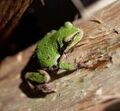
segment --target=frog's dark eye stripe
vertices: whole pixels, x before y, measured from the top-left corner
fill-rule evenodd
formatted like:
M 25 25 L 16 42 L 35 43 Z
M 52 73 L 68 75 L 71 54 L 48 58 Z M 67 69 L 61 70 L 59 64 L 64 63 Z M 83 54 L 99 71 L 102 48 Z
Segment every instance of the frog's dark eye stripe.
M 79 34 L 79 31 L 74 33 L 73 34 L 65 39 L 64 42 L 68 42 L 74 39 L 75 36 Z
M 59 51 L 61 55 L 61 49 L 60 45 L 58 41 L 56 41 L 58 50 L 58 53 Z

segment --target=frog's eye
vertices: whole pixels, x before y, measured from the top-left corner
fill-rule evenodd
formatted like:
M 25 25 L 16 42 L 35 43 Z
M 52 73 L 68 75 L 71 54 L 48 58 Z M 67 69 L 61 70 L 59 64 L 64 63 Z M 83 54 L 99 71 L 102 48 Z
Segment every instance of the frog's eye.
M 70 22 L 65 22 L 64 26 L 69 28 L 73 26 Z
M 73 39 L 73 35 L 70 36 L 66 38 L 65 37 L 65 42 L 69 42 Z
M 65 39 L 64 41 L 67 42 L 69 42 L 74 39 L 74 36 L 75 38 L 78 33 L 79 35 L 79 32 L 76 32 L 66 38 Z

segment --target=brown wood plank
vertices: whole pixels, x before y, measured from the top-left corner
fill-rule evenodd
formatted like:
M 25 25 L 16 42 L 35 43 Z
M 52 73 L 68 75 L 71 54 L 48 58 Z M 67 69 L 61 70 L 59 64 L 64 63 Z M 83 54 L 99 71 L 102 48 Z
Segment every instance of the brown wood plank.
M 29 95 L 28 96 L 22 91 L 26 91 L 28 95 L 29 93 L 30 93 L 23 83 L 21 86 L 21 72 L 24 68 L 33 52 L 35 45 L 23 51 L 12 57 L 8 57 L 1 63 L 0 68 L 0 110 L 3 111 L 22 111 L 20 110 L 32 111 L 36 110 L 37 111 L 86 111 L 109 111 L 108 109 L 112 107 L 112 106 L 117 107 L 114 105 L 118 105 L 119 101 L 120 83 L 119 81 L 120 77 L 120 21 L 119 23 L 120 17 L 120 1 L 118 1 L 113 4 L 96 13 L 95 15 L 88 20 L 78 20 L 73 23 L 84 30 L 84 37 L 80 43 L 75 48 L 72 53 L 69 54 L 69 59 L 73 60 L 77 58 L 78 63 L 80 59 L 80 64 L 85 66 L 85 68 L 78 69 L 78 70 L 66 76 L 57 79 L 50 83 L 57 88 L 57 92 L 45 96 L 41 95 L 41 97 L 37 98 L 33 98 Z M 21 91 L 20 85 L 23 89 Z M 111 101 L 104 101 L 108 99 Z

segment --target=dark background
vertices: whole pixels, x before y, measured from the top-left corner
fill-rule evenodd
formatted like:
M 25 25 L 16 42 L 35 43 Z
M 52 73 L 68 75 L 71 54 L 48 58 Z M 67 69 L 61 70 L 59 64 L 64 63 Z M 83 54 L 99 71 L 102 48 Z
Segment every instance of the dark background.
M 41 0 L 34 0 L 32 4 L 30 6 L 26 11 L 22 17 L 18 25 L 11 36 L 9 41 L 2 45 L 0 45 L 0 60 L 2 60 L 7 56 L 13 55 L 21 50 L 22 50 L 38 41 L 42 37 L 49 31 L 53 29 L 57 29 L 62 25 L 63 25 L 65 21 L 75 21 L 73 20 L 78 19 L 81 17 L 80 13 L 72 2 L 71 0 L 44 0 L 44 4 L 42 4 Z M 81 1 L 85 7 L 86 7 L 97 1 L 98 0 L 81 0 Z

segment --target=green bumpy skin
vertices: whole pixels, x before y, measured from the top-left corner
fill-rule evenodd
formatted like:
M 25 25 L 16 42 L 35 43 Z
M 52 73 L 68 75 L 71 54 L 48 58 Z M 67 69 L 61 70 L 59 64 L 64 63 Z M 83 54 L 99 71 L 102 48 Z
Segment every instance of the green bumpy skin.
M 26 75 L 26 79 L 30 79 L 28 80 L 33 81 L 37 83 L 45 83 L 46 79 L 46 78 L 42 73 L 38 72 L 28 72 Z
M 76 68 L 75 64 L 67 63 L 63 62 L 65 61 L 60 61 L 59 64 L 59 68 L 62 69 L 68 70 L 72 70 L 76 69 Z
M 74 26 L 69 22 L 67 22 L 57 31 L 54 30 L 46 34 L 44 38 L 38 42 L 35 52 L 35 54 L 41 67 L 46 68 L 50 68 L 54 66 L 57 66 L 58 64 L 58 60 L 60 57 L 61 56 L 59 50 L 62 49 L 64 53 L 65 50 L 66 52 L 71 48 L 77 43 L 78 43 L 79 40 L 80 42 L 81 36 L 80 34 L 82 33 L 80 29 L 75 27 L 76 26 Z M 65 48 L 66 43 L 68 43 L 66 49 L 63 50 L 64 46 Z

